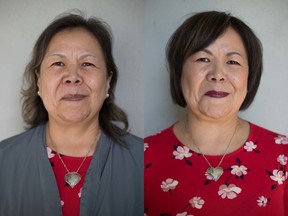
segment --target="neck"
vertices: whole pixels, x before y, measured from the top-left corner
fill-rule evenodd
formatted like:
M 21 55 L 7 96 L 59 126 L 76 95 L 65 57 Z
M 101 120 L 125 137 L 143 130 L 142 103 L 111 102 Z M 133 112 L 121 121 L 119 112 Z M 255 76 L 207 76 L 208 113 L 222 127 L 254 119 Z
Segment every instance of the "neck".
M 237 130 L 239 129 L 239 125 L 241 120 L 236 116 L 225 121 L 202 121 L 198 119 L 193 116 L 188 116 L 184 123 L 185 130 L 184 131 L 187 142 L 190 148 L 199 152 L 199 148 L 203 154 L 212 155 L 223 155 L 229 145 L 234 146 L 237 139 Z M 231 151 L 234 148 L 230 148 L 227 152 Z
M 96 145 L 100 137 L 101 130 L 99 124 L 95 123 L 88 125 L 81 125 L 83 126 L 75 125 L 70 126 L 57 124 L 57 123 L 52 121 L 48 121 L 46 125 L 46 141 L 48 146 L 59 153 L 70 156 L 81 157 L 85 156 L 92 146 L 92 150 L 90 152 L 88 156 L 92 156 L 96 148 Z

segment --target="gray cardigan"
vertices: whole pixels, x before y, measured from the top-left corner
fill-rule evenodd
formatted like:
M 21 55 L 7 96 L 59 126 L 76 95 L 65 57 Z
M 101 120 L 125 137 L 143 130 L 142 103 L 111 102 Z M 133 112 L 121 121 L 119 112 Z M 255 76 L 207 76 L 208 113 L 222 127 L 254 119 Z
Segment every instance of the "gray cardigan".
M 45 126 L 41 125 L 35 128 L 21 134 L 5 140 L 0 143 L 0 216 L 61 216 L 62 214 L 59 193 L 53 171 L 48 158 L 45 146 Z M 120 146 L 104 134 L 102 134 L 98 145 L 98 149 L 94 155 L 86 175 L 81 197 L 80 210 L 80 216 L 143 216 L 143 140 L 130 134 L 125 137 L 126 142 L 130 144 L 129 149 Z

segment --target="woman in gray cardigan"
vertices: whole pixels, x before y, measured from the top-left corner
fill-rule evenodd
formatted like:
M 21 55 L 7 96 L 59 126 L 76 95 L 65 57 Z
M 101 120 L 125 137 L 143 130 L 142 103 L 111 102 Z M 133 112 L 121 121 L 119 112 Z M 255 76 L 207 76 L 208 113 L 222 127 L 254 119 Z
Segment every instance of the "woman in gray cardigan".
M 127 133 L 128 125 L 127 115 L 115 104 L 114 92 L 118 74 L 112 55 L 111 36 L 108 26 L 103 22 L 94 18 L 85 19 L 82 15 L 67 14 L 52 22 L 42 33 L 38 39 L 33 50 L 32 58 L 27 66 L 24 74 L 25 82 L 23 89 L 23 103 L 22 110 L 24 119 L 30 129 L 23 133 L 3 141 L 0 144 L 0 215 L 47 216 L 69 215 L 94 216 L 110 216 L 117 215 L 130 216 L 143 215 L 143 140 Z

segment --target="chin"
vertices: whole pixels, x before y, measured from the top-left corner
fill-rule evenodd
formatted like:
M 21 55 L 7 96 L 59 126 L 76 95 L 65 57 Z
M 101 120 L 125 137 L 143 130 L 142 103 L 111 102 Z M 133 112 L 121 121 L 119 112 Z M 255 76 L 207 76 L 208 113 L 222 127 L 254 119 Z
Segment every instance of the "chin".
M 229 114 L 213 114 L 211 115 L 212 114 L 208 115 L 208 117 L 214 119 L 215 120 L 217 120 L 220 119 L 218 120 L 226 118 L 230 116 Z
M 225 109 L 217 108 L 219 109 L 214 109 L 204 110 L 200 112 L 205 116 L 206 116 L 211 119 L 221 119 L 226 118 L 232 115 L 233 114 L 233 110 L 231 109 Z
M 77 112 L 79 113 L 71 113 L 67 114 L 67 113 L 62 116 L 62 118 L 64 121 L 68 123 L 68 122 L 71 123 L 77 123 L 82 121 L 88 118 L 89 116 L 89 115 L 81 113 Z

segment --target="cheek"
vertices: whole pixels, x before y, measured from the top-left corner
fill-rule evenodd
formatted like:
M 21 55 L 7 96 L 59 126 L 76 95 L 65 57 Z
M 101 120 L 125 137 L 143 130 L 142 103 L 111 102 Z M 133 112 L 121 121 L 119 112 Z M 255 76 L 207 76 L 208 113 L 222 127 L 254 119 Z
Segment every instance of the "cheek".
M 244 75 L 242 76 L 241 76 L 234 78 L 234 85 L 235 85 L 237 89 L 244 91 L 247 91 L 248 85 L 248 76 Z
M 47 83 L 44 78 L 43 75 L 41 75 L 38 80 L 37 83 L 39 90 L 41 93 L 41 94 L 45 92 L 45 90 L 47 87 Z
M 182 92 L 188 92 L 190 94 L 194 92 L 195 93 L 199 91 L 200 89 L 203 78 L 199 76 L 197 75 L 199 74 L 194 74 L 187 72 L 183 72 L 181 80 L 181 84 Z
M 44 74 L 40 76 L 38 80 L 38 86 L 40 93 L 40 95 L 43 101 L 46 105 L 56 103 L 57 100 L 62 96 L 61 91 L 60 82 L 61 84 L 61 79 L 57 77 L 49 77 L 45 74 L 44 76 Z
M 243 74 L 242 76 L 238 76 L 234 77 L 232 82 L 233 82 L 232 84 L 235 92 L 235 96 L 239 99 L 237 100 L 242 100 L 244 101 L 247 94 L 248 84 L 248 76 L 247 76 Z
M 38 85 L 39 89 L 46 92 L 48 94 L 50 94 L 56 90 L 56 89 L 59 84 L 60 80 L 53 78 L 45 77 L 41 77 L 40 79 L 39 77 Z
M 93 87 L 97 85 L 97 82 L 93 79 L 88 79 L 86 82 L 88 86 L 89 86 Z
M 106 82 L 107 83 L 106 79 L 100 78 L 99 76 L 99 79 L 91 79 L 87 80 L 87 84 L 94 93 L 97 94 L 106 93 L 107 86 Z
M 187 92 L 191 91 L 189 89 L 190 84 L 189 86 L 189 81 L 187 80 L 185 75 L 182 73 L 182 76 L 180 82 L 180 86 L 182 93 L 186 99 Z

